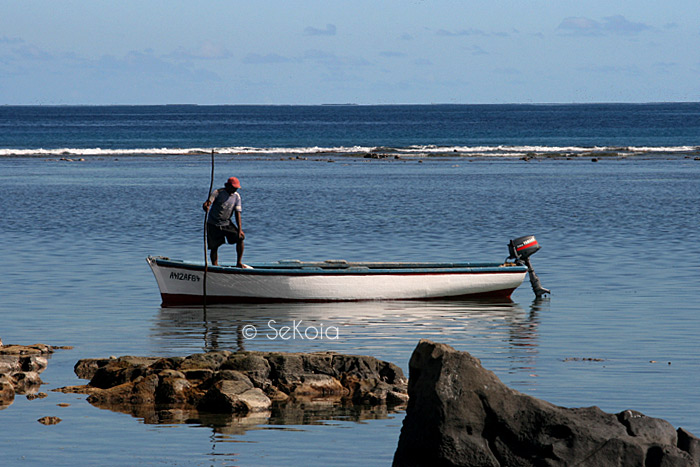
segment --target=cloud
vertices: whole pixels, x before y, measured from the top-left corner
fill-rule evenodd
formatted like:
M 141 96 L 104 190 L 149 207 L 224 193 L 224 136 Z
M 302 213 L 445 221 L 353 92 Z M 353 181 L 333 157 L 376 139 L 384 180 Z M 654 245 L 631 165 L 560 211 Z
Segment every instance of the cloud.
M 470 28 L 471 29 L 464 29 L 456 31 L 449 31 L 444 29 L 440 29 L 436 31 L 436 36 L 447 37 L 472 36 L 489 36 L 486 32 L 482 30 Z
M 304 29 L 304 34 L 308 36 L 335 36 L 337 32 L 337 27 L 333 24 L 327 24 L 325 29 L 321 29 L 310 26 Z
M 383 51 L 379 53 L 381 57 L 390 58 L 401 58 L 406 56 L 406 54 L 401 52 L 391 51 Z
M 53 56 L 49 53 L 35 46 L 22 43 L 19 47 L 13 49 L 13 53 L 19 58 L 25 60 L 47 61 L 53 59 Z
M 23 39 L 15 37 L 2 36 L 1 38 L 0 36 L 0 44 L 4 44 L 13 45 L 23 44 L 25 42 Z
M 653 27 L 643 23 L 631 22 L 621 15 L 612 16 L 603 18 L 603 27 L 605 31 L 617 34 L 622 34 L 626 35 L 630 34 L 634 34 L 653 29 Z
M 468 36 L 491 37 L 508 37 L 511 35 L 509 33 L 500 31 L 486 31 L 479 29 L 470 28 L 468 29 L 462 29 L 454 31 L 447 30 L 443 29 L 438 29 L 434 34 L 440 37 L 459 37 Z M 513 32 L 517 33 L 519 31 L 515 30 Z
M 135 95 L 144 102 L 150 102 L 154 99 L 169 100 L 168 93 L 181 89 L 196 89 L 207 88 L 202 83 L 219 83 L 223 81 L 216 72 L 193 65 L 193 61 L 172 59 L 177 53 L 168 55 L 158 54 L 151 50 L 132 50 L 124 54 L 107 54 L 99 56 L 87 56 L 60 50 L 45 50 L 34 44 L 23 41 L 12 41 L 14 45 L 0 47 L 6 51 L 0 54 L 0 73 L 5 80 L 0 93 L 17 102 L 32 102 L 39 99 L 80 102 L 125 102 L 133 100 Z M 204 46 L 199 52 L 207 52 Z M 45 79 L 51 75 L 50 83 Z
M 284 64 L 299 64 L 312 62 L 322 66 L 329 70 L 351 69 L 357 67 L 367 66 L 372 64 L 367 60 L 359 57 L 341 56 L 323 50 L 315 49 L 305 50 L 301 55 L 291 57 L 280 55 L 276 53 L 270 53 L 263 55 L 255 53 L 251 53 L 245 56 L 242 61 L 244 64 L 251 65 Z
M 642 73 L 638 66 L 630 65 L 597 65 L 593 66 L 578 67 L 578 70 L 584 72 L 590 72 L 602 74 L 607 75 L 627 75 L 638 76 Z
M 601 27 L 600 23 L 590 19 L 582 17 L 567 17 L 559 24 L 558 29 L 566 31 L 576 35 L 601 35 Z
M 652 64 L 652 69 L 657 73 L 666 74 L 670 74 L 679 69 L 679 63 L 673 62 L 656 62 Z
M 273 64 L 288 63 L 296 61 L 295 60 L 280 55 L 275 53 L 265 54 L 267 55 L 262 55 L 255 53 L 250 53 L 243 58 L 243 63 L 248 64 Z
M 372 64 L 367 60 L 362 58 L 354 57 L 339 56 L 333 53 L 315 49 L 305 51 L 302 57 L 303 60 L 309 60 L 323 65 L 331 69 L 337 69 L 346 67 L 351 68 L 361 66 L 367 66 Z
M 481 47 L 477 45 L 471 45 L 473 46 L 465 47 L 465 50 L 470 51 L 472 55 L 476 56 L 483 55 L 489 55 L 489 53 L 487 52 Z
M 165 56 L 156 55 L 151 49 L 141 51 L 133 50 L 122 56 L 105 55 L 97 59 L 87 59 L 82 62 L 79 67 L 73 67 L 71 74 L 83 70 L 85 75 L 91 76 L 91 82 L 97 86 L 103 86 L 107 83 L 119 82 L 122 90 L 135 86 L 142 87 L 161 86 L 165 89 L 171 86 L 179 86 L 183 84 L 222 82 L 221 77 L 215 72 L 206 69 L 196 68 L 186 62 L 174 62 Z
M 167 58 L 180 59 L 217 60 L 232 58 L 233 55 L 226 47 L 220 44 L 209 41 L 206 41 L 199 44 L 194 48 L 189 49 L 180 47 L 171 54 L 170 53 Z
M 645 31 L 652 30 L 652 26 L 643 23 L 631 22 L 621 15 L 605 17 L 600 22 L 589 18 L 581 17 L 570 17 L 566 18 L 559 24 L 558 29 L 565 31 L 572 35 L 581 36 L 625 35 L 635 35 Z
M 217 74 L 208 70 L 194 68 L 188 64 L 173 62 L 166 56 L 156 55 L 151 49 L 141 51 L 133 50 L 122 56 L 104 55 L 97 58 L 91 58 L 81 57 L 71 53 L 65 53 L 52 57 L 41 65 L 42 69 L 54 74 L 81 78 L 90 77 L 93 83 L 104 83 L 119 79 L 126 85 L 142 79 L 146 82 L 162 80 L 166 79 L 172 82 L 181 80 L 193 82 L 219 81 L 222 79 Z M 30 62 L 24 60 L 24 64 Z
M 175 57 L 182 57 L 182 53 L 177 52 L 166 55 L 156 55 L 153 50 L 149 49 L 141 51 L 132 50 L 122 56 L 117 56 L 106 54 L 99 57 L 88 57 L 80 56 L 72 52 L 48 52 L 32 44 L 21 41 L 18 46 L 11 49 L 11 53 L 4 58 L 4 62 L 13 65 L 16 73 L 26 72 L 37 67 L 43 67 L 50 72 L 73 74 L 78 72 L 87 73 L 93 76 L 100 77 L 113 74 L 141 74 L 161 76 L 183 76 L 198 80 L 203 78 L 210 79 L 219 79 L 213 73 L 196 69 L 182 62 L 171 60 Z M 206 50 L 206 46 L 200 50 Z
M 308 60 L 328 62 L 335 62 L 340 60 L 335 54 L 328 52 L 316 49 L 312 49 L 304 52 L 302 57 L 304 60 Z
M 94 62 L 96 72 L 101 72 L 140 73 L 175 75 L 187 72 L 187 68 L 182 65 L 174 64 L 155 55 L 152 50 L 138 51 L 132 50 L 122 57 L 116 57 L 112 55 L 104 55 Z

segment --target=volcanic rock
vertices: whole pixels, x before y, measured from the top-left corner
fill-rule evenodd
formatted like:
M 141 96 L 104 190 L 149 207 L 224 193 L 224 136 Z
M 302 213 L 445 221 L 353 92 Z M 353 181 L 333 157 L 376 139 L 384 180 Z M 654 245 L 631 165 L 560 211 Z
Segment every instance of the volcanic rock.
M 676 430 L 667 422 L 630 410 L 610 415 L 595 407 L 569 409 L 554 405 L 508 388 L 491 372 L 483 368 L 479 360 L 465 352 L 459 352 L 447 345 L 422 340 L 414 351 L 409 364 L 408 405 L 393 466 L 563 466 L 575 465 L 610 466 L 699 466 L 700 440 L 683 429 Z

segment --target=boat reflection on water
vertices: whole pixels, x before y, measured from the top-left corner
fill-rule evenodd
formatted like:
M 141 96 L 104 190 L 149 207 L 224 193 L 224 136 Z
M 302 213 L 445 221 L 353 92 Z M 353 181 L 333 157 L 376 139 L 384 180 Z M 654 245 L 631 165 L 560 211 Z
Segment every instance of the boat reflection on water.
M 468 351 L 489 364 L 484 366 L 495 371 L 517 372 L 534 370 L 537 353 L 539 312 L 548 307 L 548 299 L 537 299 L 525 310 L 514 301 L 455 301 L 377 301 L 355 302 L 245 304 L 184 308 L 161 308 L 152 331 L 152 340 L 160 352 L 183 354 L 213 350 L 243 350 L 297 352 L 330 351 L 370 355 L 397 364 L 407 373 L 409 357 L 420 339 L 424 338 L 448 344 L 459 350 Z
M 492 349 L 498 354 L 511 352 L 515 358 L 521 349 L 529 355 L 537 346 L 538 313 L 548 306 L 548 298 L 532 301 L 528 311 L 513 301 L 378 301 L 356 302 L 247 304 L 184 308 L 160 308 L 152 335 L 160 350 L 182 353 L 215 350 L 247 350 L 304 352 L 329 350 L 355 354 L 362 353 L 385 359 L 394 354 L 400 358 L 391 361 L 406 370 L 410 353 L 421 338 L 426 338 L 442 342 L 478 355 Z

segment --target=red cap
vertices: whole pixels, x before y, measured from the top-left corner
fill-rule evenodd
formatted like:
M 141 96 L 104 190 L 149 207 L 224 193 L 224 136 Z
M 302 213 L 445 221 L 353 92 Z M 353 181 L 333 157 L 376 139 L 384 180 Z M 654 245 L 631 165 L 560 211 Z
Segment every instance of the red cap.
M 227 183 L 231 185 L 235 188 L 241 188 L 240 182 L 239 182 L 238 178 L 234 177 L 230 177 L 227 182 Z

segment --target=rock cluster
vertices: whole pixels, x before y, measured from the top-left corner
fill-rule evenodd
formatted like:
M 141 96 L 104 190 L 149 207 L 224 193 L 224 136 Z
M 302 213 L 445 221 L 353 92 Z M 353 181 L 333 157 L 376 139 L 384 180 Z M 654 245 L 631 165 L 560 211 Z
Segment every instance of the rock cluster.
M 36 420 L 40 423 L 44 425 L 55 425 L 61 422 L 62 421 L 59 417 L 51 416 L 46 416 Z
M 407 402 L 407 381 L 400 368 L 393 364 L 365 356 L 353 356 L 327 352 L 305 354 L 301 353 L 249 352 L 214 351 L 182 357 L 161 358 L 124 356 L 117 358 L 80 360 L 75 366 L 75 372 L 81 379 L 91 379 L 88 385 L 62 388 L 58 391 L 89 394 L 88 401 L 99 407 L 126 412 L 125 407 L 146 407 L 145 413 L 172 410 L 194 410 L 210 413 L 247 415 L 267 412 L 273 403 L 320 401 L 359 404 L 380 404 L 397 405 Z M 131 410 L 132 414 L 139 416 L 138 410 Z
M 606 413 L 596 407 L 567 409 L 509 389 L 491 372 L 483 368 L 479 360 L 464 352 L 459 352 L 446 345 L 422 340 L 412 354 L 409 366 L 409 400 L 397 450 L 394 457 L 394 466 L 559 466 L 582 465 L 617 466 L 695 466 L 700 465 L 700 440 L 683 429 L 676 430 L 667 422 L 630 410 L 615 414 Z
M 28 346 L 18 345 L 2 345 L 0 340 L 0 409 L 12 404 L 16 394 L 29 395 L 37 392 L 42 382 L 39 375 L 47 366 L 48 361 L 46 356 L 54 352 L 53 347 L 42 344 L 37 344 Z

